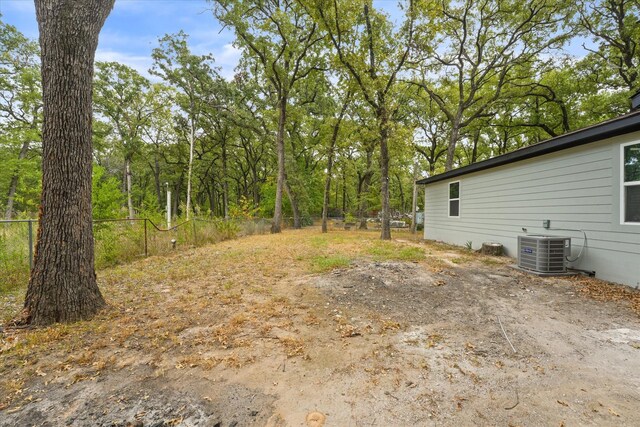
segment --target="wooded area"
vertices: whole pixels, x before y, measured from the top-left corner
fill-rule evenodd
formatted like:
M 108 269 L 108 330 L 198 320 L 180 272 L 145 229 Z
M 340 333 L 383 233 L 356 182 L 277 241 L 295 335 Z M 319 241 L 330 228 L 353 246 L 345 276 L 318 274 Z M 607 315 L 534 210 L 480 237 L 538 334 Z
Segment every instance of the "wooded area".
M 160 216 L 166 207 L 166 189 L 173 191 L 173 212 L 180 216 L 271 217 L 278 232 L 282 217 L 292 217 L 297 228 L 322 215 L 324 203 L 326 215 L 359 218 L 378 217 L 383 223 L 383 238 L 388 238 L 389 219 L 411 212 L 413 178 L 480 161 L 629 111 L 629 97 L 638 87 L 639 1 L 603 0 L 592 1 L 534 0 L 524 5 L 516 0 L 410 1 L 401 4 L 406 19 L 398 23 L 369 1 L 346 2 L 322 0 L 276 1 L 211 1 L 211 11 L 222 24 L 234 30 L 243 55 L 232 80 L 223 79 L 212 55 L 193 55 L 185 32 L 161 37 L 152 53 L 154 64 L 148 77 L 122 63 L 96 63 L 94 80 L 93 169 L 93 217 L 98 218 Z M 35 215 L 39 207 L 42 170 L 42 103 L 39 46 L 4 21 L 0 27 L 0 202 L 6 218 Z

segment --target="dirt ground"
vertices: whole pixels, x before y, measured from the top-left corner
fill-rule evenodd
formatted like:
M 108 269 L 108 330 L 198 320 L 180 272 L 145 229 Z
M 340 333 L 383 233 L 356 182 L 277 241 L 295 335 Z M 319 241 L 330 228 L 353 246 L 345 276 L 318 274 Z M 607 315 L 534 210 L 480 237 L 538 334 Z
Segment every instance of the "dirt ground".
M 392 242 L 380 242 L 376 233 L 335 230 L 325 236 L 314 228 L 275 236 L 256 236 L 176 253 L 168 257 L 154 257 L 99 273 L 99 283 L 111 307 L 91 321 L 34 330 L 18 330 L 5 326 L 0 335 L 0 426 L 367 426 L 415 426 L 502 425 L 507 426 L 638 425 L 640 409 L 640 292 L 583 277 L 541 278 L 510 268 L 511 259 L 482 256 L 460 249 L 413 239 L 406 233 L 396 233 Z M 16 298 L 0 298 L 0 318 L 7 319 L 20 308 Z

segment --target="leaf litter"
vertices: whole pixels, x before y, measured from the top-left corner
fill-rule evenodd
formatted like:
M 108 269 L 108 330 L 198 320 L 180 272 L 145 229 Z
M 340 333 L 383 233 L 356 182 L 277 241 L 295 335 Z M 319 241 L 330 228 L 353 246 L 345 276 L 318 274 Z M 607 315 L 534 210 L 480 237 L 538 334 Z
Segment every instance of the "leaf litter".
M 300 425 L 311 414 L 323 413 L 329 424 L 417 425 L 435 421 L 442 425 L 459 425 L 485 419 L 491 424 L 546 424 L 599 422 L 632 425 L 640 410 L 631 404 L 634 374 L 619 375 L 606 358 L 619 360 L 621 370 L 638 373 L 637 348 L 603 341 L 590 332 L 606 330 L 612 322 L 640 331 L 638 292 L 592 279 L 536 278 L 508 269 L 506 260 L 482 257 L 445 245 L 422 242 L 405 233 L 392 242 L 380 242 L 376 233 L 332 230 L 327 236 L 313 228 L 271 236 L 257 236 L 139 261 L 99 272 L 99 283 L 110 307 L 90 321 L 39 329 L 0 329 L 0 425 L 42 424 L 97 425 L 155 425 Z M 18 302 L 0 301 L 0 317 L 7 318 L 19 310 Z M 512 352 L 496 320 L 498 315 L 519 353 Z M 588 402 L 602 402 L 610 410 L 593 412 Z M 54 414 L 45 409 L 53 405 L 66 408 Z M 558 407 L 573 411 L 556 413 Z

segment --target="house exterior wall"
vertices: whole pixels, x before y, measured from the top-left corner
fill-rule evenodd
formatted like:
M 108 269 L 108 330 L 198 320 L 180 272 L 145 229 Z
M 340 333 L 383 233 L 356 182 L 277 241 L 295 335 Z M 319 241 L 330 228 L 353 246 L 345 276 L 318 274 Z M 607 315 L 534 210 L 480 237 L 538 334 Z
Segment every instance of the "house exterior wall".
M 436 240 L 463 246 L 471 241 L 474 249 L 480 248 L 483 242 L 497 242 L 503 245 L 508 256 L 517 257 L 517 236 L 525 234 L 521 228 L 526 228 L 529 233 L 572 237 L 572 259 L 577 256 L 584 242 L 583 232 L 558 229 L 585 230 L 587 237 L 587 244 L 580 259 L 567 265 L 576 268 L 595 271 L 598 278 L 640 288 L 640 224 L 621 224 L 620 212 L 621 184 L 621 144 L 640 141 L 640 131 L 485 170 L 425 185 L 425 239 Z M 449 183 L 460 181 L 460 217 L 448 217 Z M 543 220 L 551 220 L 551 230 L 543 229 Z

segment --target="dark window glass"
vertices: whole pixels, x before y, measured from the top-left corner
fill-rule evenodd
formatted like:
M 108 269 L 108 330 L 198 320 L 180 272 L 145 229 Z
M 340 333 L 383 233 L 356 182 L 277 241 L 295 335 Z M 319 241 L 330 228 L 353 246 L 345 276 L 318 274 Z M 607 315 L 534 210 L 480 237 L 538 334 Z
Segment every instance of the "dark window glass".
M 640 143 L 638 144 L 629 145 L 624 147 L 624 178 L 625 182 L 629 182 L 640 181 Z
M 455 199 L 459 198 L 459 187 L 460 183 L 458 182 L 454 182 L 456 183 L 450 183 L 449 186 L 449 199 Z
M 633 222 L 640 223 L 640 185 L 635 185 L 633 186 L 627 186 L 625 189 L 625 222 Z
M 458 200 L 453 200 L 449 201 L 449 215 L 452 216 L 459 216 L 459 205 L 460 201 Z

